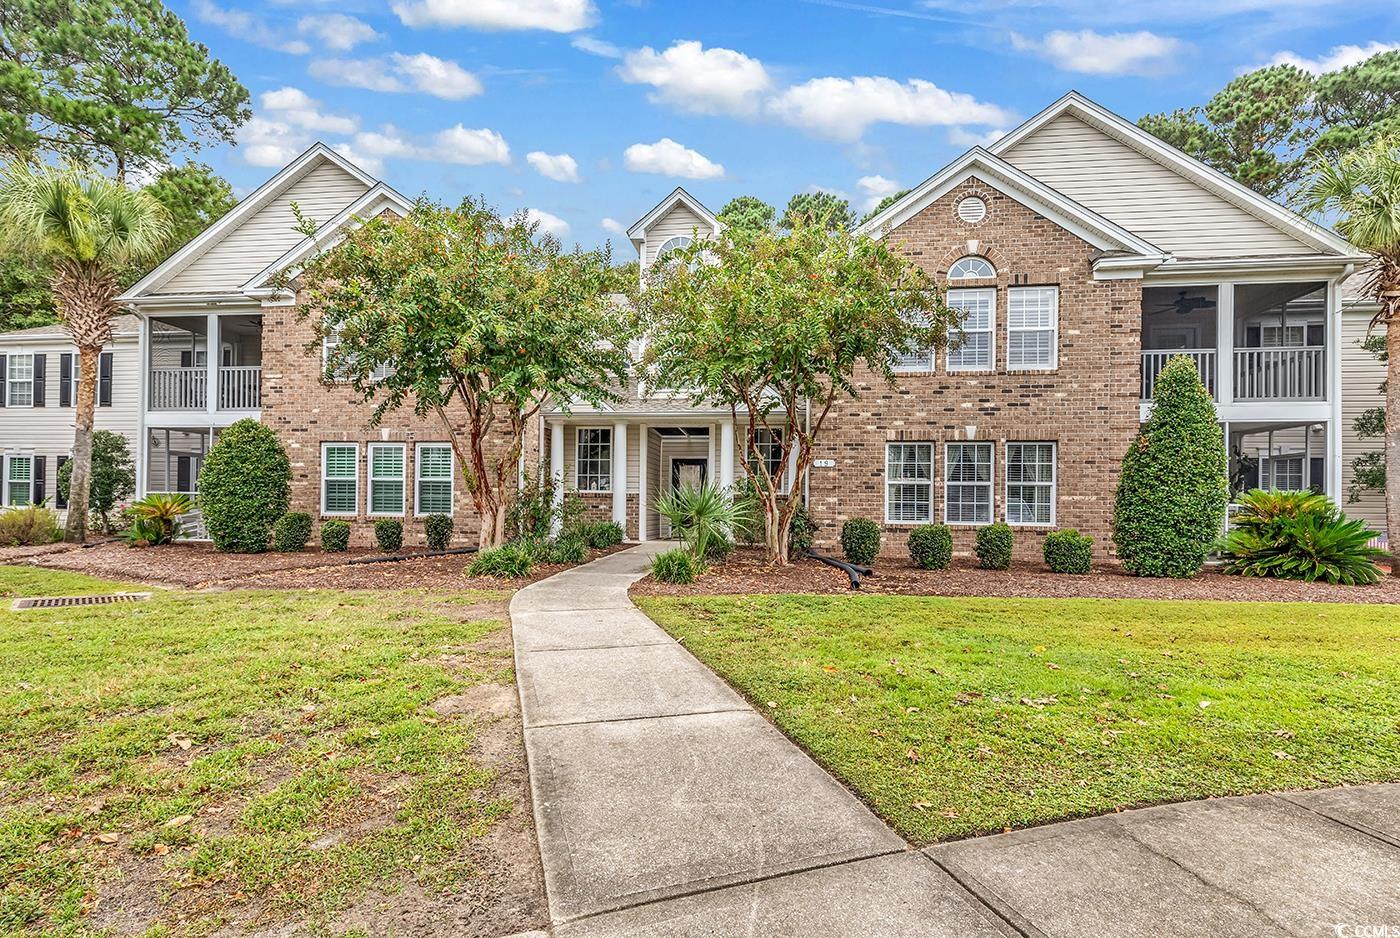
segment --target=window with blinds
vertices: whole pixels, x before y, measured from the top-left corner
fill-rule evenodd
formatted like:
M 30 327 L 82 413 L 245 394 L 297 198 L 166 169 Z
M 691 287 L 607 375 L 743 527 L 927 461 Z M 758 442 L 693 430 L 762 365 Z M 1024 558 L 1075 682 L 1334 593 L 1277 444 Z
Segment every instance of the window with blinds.
M 932 443 L 888 443 L 887 448 L 886 473 L 886 521 L 893 523 L 926 523 L 932 520 L 931 495 L 933 472 Z
M 995 289 L 956 289 L 947 291 L 947 305 L 962 312 L 964 316 L 960 332 L 955 332 L 947 354 L 948 371 L 986 371 L 994 368 Z
M 1057 353 L 1058 287 L 1024 287 L 1009 289 L 1007 308 L 1007 368 L 1025 370 L 1050 370 L 1057 366 Z
M 322 515 L 356 515 L 358 511 L 358 446 L 354 444 L 324 444 L 322 452 Z
M 416 454 L 416 515 L 453 514 L 453 454 L 450 444 L 423 443 L 418 446 Z
M 399 516 L 405 512 L 405 448 L 403 444 L 370 444 L 369 449 L 369 514 L 374 515 Z
M 1056 445 L 1051 442 L 1008 442 L 1006 446 L 1006 505 L 1007 523 L 1014 525 L 1049 525 L 1054 523 L 1054 514 L 1056 475 Z
M 993 454 L 991 442 L 947 443 L 945 458 L 945 519 L 948 524 L 989 524 L 992 520 Z

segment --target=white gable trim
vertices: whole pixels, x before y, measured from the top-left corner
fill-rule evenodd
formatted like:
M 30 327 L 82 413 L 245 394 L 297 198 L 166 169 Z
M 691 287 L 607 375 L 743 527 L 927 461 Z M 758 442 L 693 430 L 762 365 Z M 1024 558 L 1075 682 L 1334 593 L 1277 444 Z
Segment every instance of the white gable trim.
M 626 231 L 628 238 L 639 243 L 644 240 L 647 229 L 675 205 L 682 204 L 711 226 L 713 234 L 718 234 L 723 227 L 716 217 L 700 202 L 692 196 L 682 187 L 678 187 Z
M 1059 225 L 1101 250 L 1127 251 L 1150 263 L 1162 263 L 1169 255 L 1154 245 L 1069 198 L 980 147 L 974 147 L 856 229 L 856 233 L 881 238 L 972 177 L 1053 219 Z
M 242 223 L 316 168 L 329 161 L 368 186 L 374 186 L 377 180 L 321 142 L 317 142 L 241 201 L 220 219 L 173 254 L 119 297 L 117 302 L 134 302 L 164 283 L 230 233 Z
M 1220 172 L 1187 155 L 1077 92 L 1071 91 L 989 146 L 991 153 L 998 155 L 1005 153 L 1046 124 L 1065 114 L 1075 117 L 1188 179 L 1292 237 L 1322 252 L 1349 255 L 1357 253 L 1355 248 L 1337 234 L 1295 213 Z
M 372 217 L 387 208 L 394 208 L 403 216 L 413 209 L 414 203 L 383 182 L 378 182 L 361 197 L 318 228 L 316 236 L 305 238 L 243 284 L 240 289 L 249 293 L 268 291 L 267 281 L 279 271 L 298 267 L 315 251 L 344 238 L 345 226 L 357 219 Z

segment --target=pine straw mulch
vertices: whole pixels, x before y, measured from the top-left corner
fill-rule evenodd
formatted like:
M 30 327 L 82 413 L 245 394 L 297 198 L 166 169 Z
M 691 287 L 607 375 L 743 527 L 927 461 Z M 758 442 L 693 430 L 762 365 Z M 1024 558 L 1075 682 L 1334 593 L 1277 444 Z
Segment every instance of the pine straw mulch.
M 1231 576 L 1209 569 L 1188 580 L 1132 577 L 1114 563 L 1097 564 L 1090 574 L 1075 576 L 1051 573 L 1042 563 L 1018 561 L 1006 571 L 982 570 L 972 558 L 956 557 L 946 570 L 922 570 L 905 558 L 881 558 L 874 566 L 875 575 L 863 579 L 861 591 L 878 594 L 960 597 L 1027 598 L 1099 598 L 1303 602 L 1400 603 L 1400 577 L 1386 577 L 1372 586 L 1347 586 Z M 742 548 L 688 585 L 662 584 L 649 577 L 633 585 L 633 595 L 686 596 L 690 595 L 802 593 L 807 594 L 849 593 L 847 574 L 807 557 L 781 568 L 768 564 L 758 549 Z

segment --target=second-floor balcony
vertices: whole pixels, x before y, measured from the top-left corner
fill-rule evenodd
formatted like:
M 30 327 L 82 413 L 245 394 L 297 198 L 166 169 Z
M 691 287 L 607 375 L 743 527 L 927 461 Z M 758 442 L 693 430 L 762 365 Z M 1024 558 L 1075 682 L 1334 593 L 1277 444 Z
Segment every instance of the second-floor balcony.
M 244 315 L 153 317 L 149 336 L 148 411 L 256 411 L 261 405 L 261 317 Z M 218 349 L 216 364 L 211 369 L 208 356 L 210 346 Z

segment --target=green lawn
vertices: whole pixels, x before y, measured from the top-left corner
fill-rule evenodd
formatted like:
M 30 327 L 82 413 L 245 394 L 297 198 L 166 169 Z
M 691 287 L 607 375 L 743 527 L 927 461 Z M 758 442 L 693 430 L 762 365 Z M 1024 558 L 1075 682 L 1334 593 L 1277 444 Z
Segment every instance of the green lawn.
M 923 843 L 1146 804 L 1218 795 L 1400 779 L 1400 608 L 1372 605 L 989 599 L 782 595 L 638 599 L 643 609 L 737 688 L 912 841 Z
M 482 683 L 513 681 L 508 641 L 488 641 L 505 627 L 498 595 L 297 591 L 200 593 L 158 590 L 149 602 L 117 606 L 13 612 L 0 608 L 0 933 L 86 934 L 114 910 L 156 926 L 150 934 L 201 933 L 226 925 L 294 918 L 313 924 L 370 889 L 407 881 L 446 883 L 477 875 L 464 848 L 487 833 L 513 804 L 491 791 L 493 772 L 468 751 L 483 723 L 470 713 L 438 717 L 428 704 Z M 66 573 L 0 566 L 0 596 L 112 591 L 114 584 Z

